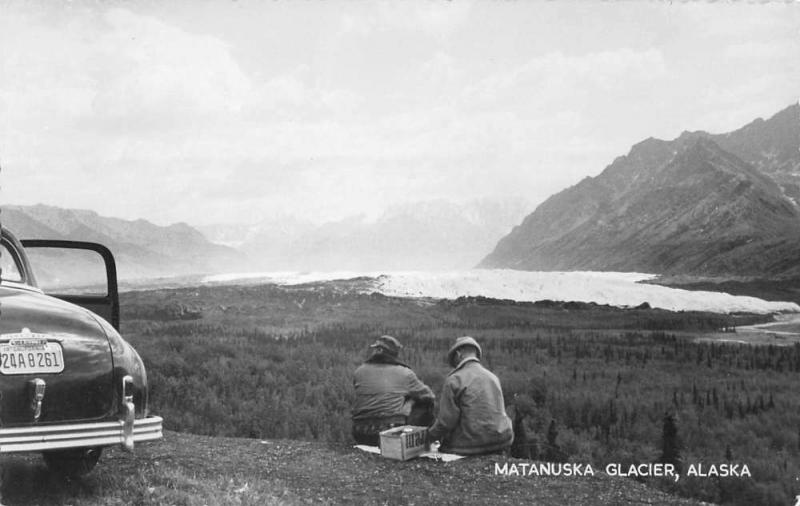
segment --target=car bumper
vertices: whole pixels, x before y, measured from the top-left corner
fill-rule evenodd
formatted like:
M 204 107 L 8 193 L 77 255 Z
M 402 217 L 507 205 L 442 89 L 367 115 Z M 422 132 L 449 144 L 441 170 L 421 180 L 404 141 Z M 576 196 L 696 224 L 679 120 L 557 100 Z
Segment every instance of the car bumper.
M 120 445 L 128 449 L 132 449 L 132 442 L 140 442 L 161 439 L 163 418 L 156 416 L 151 416 L 145 418 L 133 420 L 132 427 L 124 420 L 105 422 L 12 428 L 0 428 L 0 453 L 43 451 L 85 447 L 107 446 Z

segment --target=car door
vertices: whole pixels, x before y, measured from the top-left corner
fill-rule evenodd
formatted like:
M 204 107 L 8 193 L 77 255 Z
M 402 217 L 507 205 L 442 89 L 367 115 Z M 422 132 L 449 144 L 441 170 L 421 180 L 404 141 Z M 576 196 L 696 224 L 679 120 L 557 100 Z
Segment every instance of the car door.
M 105 293 L 81 293 L 80 288 L 71 287 L 59 294 L 59 287 L 50 288 L 46 286 L 42 287 L 46 294 L 86 308 L 105 319 L 119 332 L 119 301 L 116 265 L 113 255 L 107 247 L 97 243 L 79 241 L 27 239 L 21 241 L 30 259 L 36 249 L 47 249 L 56 253 L 60 250 L 77 250 L 96 253 L 102 260 L 105 270 Z M 34 261 L 34 273 L 37 266 Z

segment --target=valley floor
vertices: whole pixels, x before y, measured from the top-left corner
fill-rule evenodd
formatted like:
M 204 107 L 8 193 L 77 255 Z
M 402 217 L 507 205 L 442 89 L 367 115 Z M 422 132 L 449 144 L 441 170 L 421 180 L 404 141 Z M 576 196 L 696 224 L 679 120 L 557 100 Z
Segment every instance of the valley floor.
M 701 334 L 696 338 L 697 342 L 733 343 L 739 344 L 781 346 L 791 346 L 800 343 L 800 315 L 792 313 L 775 315 L 773 322 L 737 326 L 734 333 L 728 332 L 708 332 Z

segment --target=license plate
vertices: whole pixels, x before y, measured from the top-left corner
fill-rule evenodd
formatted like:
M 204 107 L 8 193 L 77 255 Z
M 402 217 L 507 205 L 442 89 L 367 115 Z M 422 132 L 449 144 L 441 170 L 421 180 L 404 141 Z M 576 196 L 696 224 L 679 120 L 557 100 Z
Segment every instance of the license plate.
M 41 338 L 17 338 L 4 343 L 0 343 L 0 373 L 7 375 L 22 374 L 49 374 L 62 372 L 64 368 L 63 351 L 60 343 L 47 341 Z

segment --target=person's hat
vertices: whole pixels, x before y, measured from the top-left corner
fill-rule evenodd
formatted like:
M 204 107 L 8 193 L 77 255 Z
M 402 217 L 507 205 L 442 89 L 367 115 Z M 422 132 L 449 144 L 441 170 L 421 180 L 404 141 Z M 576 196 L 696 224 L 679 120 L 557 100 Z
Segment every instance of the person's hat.
M 383 350 L 388 354 L 395 357 L 399 355 L 400 351 L 403 347 L 397 339 L 391 336 L 387 335 L 383 335 L 376 339 L 376 341 L 369 347 L 374 348 L 379 348 Z
M 471 346 L 475 348 L 477 352 L 477 356 L 480 360 L 482 353 L 482 351 L 480 346 L 474 338 L 467 336 L 457 338 L 455 343 L 451 347 L 448 352 L 447 357 L 448 362 L 452 363 L 455 352 L 460 348 L 466 346 Z

